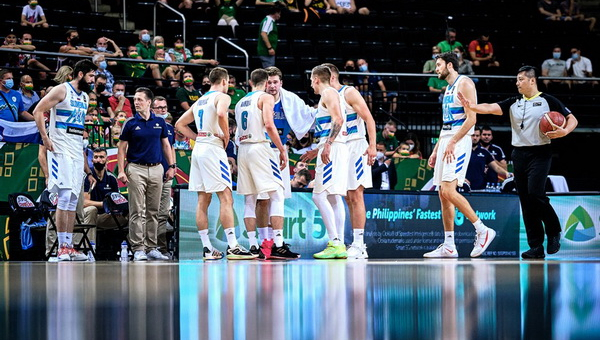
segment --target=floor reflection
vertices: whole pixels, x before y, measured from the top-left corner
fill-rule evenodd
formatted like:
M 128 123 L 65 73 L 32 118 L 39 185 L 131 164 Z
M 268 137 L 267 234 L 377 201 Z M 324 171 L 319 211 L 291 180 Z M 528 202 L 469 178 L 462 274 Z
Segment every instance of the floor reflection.
M 598 337 L 600 333 L 600 262 L 546 261 L 533 262 L 476 260 L 444 261 L 322 261 L 303 260 L 292 262 L 187 262 L 166 264 L 74 263 L 0 263 L 0 339 L 293 339 L 521 339 L 565 339 Z

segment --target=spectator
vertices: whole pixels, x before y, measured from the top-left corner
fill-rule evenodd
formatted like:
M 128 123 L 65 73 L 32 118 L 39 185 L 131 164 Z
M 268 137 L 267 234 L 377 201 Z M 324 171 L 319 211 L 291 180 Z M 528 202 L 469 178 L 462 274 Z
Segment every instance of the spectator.
M 402 142 L 408 144 L 410 153 L 412 155 L 417 155 L 419 159 L 424 157 L 420 149 L 420 143 L 418 139 L 416 134 L 413 132 L 408 132 L 405 136 Z
M 368 105 L 370 110 L 373 111 L 373 100 L 381 94 L 383 103 L 390 103 L 390 112 L 395 112 L 397 96 L 396 92 L 388 92 L 382 79 L 378 76 L 371 75 L 367 76 L 359 76 L 358 89 Z M 368 64 L 365 59 L 358 59 L 357 64 L 360 72 L 370 73 L 376 73 L 376 70 L 369 70 Z
M 92 186 L 87 176 L 84 183 L 83 207 L 84 205 L 83 214 L 84 218 L 83 223 L 97 226 L 90 229 L 89 237 L 90 241 L 96 241 L 96 229 L 110 229 L 118 227 L 115 220 L 111 214 L 105 212 L 103 202 L 107 194 L 114 192 L 119 192 L 118 184 L 116 178 L 111 172 L 106 170 L 106 164 L 108 160 L 106 148 L 97 148 L 93 150 L 93 156 L 92 160 L 93 168 L 90 173 L 97 182 Z M 125 225 L 128 220 L 127 216 L 119 215 L 115 215 L 120 225 Z
M 44 12 L 41 6 L 39 6 L 37 0 L 28 0 L 28 5 L 24 6 L 21 15 L 21 26 L 31 26 L 32 28 L 39 27 L 48 28 L 49 26 L 46 19 Z
M 122 129 L 123 126 L 127 118 L 127 115 L 125 111 L 116 111 L 116 116 L 114 120 L 114 123 L 111 129 L 112 141 L 111 139 L 112 144 L 110 144 L 114 147 L 118 147 L 119 139 Z
M 58 52 L 63 53 L 79 55 L 86 56 L 91 56 L 95 53 L 91 48 L 85 47 L 80 45 L 79 35 L 77 30 L 70 29 L 66 32 L 66 36 L 67 44 L 60 47 Z M 58 57 L 57 68 L 59 68 L 64 65 L 72 66 L 76 60 L 71 60 L 70 58 Z
M 237 123 L 235 119 L 229 117 L 228 121 L 228 125 L 230 138 L 226 147 L 226 154 L 230 165 L 231 173 L 237 178 L 238 171 L 237 162 L 237 145 L 233 142 L 235 139 L 235 134 L 237 127 Z
M 231 75 L 230 74 L 229 81 L 229 85 L 227 94 L 231 97 L 231 103 L 229 109 L 232 114 L 235 107 L 235 106 L 239 101 L 242 98 L 246 95 L 246 92 L 238 87 L 237 85 L 235 76 Z
M 376 138 L 376 143 L 384 145 L 384 149 L 383 152 L 385 157 L 391 157 L 396 151 L 399 145 L 399 143 L 395 135 L 397 129 L 397 125 L 395 121 L 389 120 L 385 125 L 383 129 L 377 133 Z
M 392 163 L 392 159 L 385 156 L 384 152 L 386 152 L 386 147 L 384 143 L 377 143 L 377 151 L 376 161 L 373 165 L 371 169 L 372 173 L 372 177 L 373 189 L 378 190 L 394 190 L 397 180 L 397 175 L 395 166 Z
M 211 86 L 210 80 L 208 74 L 205 74 L 202 79 L 201 87 L 200 92 L 202 95 L 207 93 L 209 90 Z
M 438 79 L 440 78 L 436 76 L 434 77 L 430 77 L 427 84 L 429 91 L 435 93 L 440 93 L 442 97 L 444 93 L 445 92 L 448 85 L 447 81 L 442 79 Z
M 290 182 L 292 188 L 306 188 L 311 181 L 312 180 L 312 176 L 309 170 L 307 169 L 302 169 L 297 172 L 294 175 Z
M 101 96 L 105 96 L 106 98 L 106 103 L 109 95 L 110 97 L 110 92 L 109 94 L 106 90 L 107 77 L 103 74 L 100 74 L 95 77 L 95 81 L 92 90 L 93 92 L 97 93 L 99 100 Z
M 327 0 L 331 9 L 335 11 L 336 11 L 337 14 L 352 14 L 356 13 L 356 5 L 354 0 Z
M 543 77 L 567 77 L 567 62 L 561 59 L 562 50 L 560 46 L 554 46 L 552 53 L 552 59 L 546 59 L 542 64 L 542 69 L 541 73 Z M 548 79 L 544 79 L 543 82 L 546 87 L 550 88 L 551 84 L 570 84 L 564 80 L 554 79 L 552 80 Z
M 239 25 L 235 17 L 236 15 L 237 9 L 243 2 L 243 0 L 234 0 L 236 1 L 228 0 L 215 0 L 215 4 L 218 9 L 218 17 L 219 19 L 217 25 L 222 26 L 230 25 L 235 36 L 235 27 Z
M 68 66 L 63 66 L 58 69 L 58 70 L 54 79 L 53 79 L 56 83 L 57 84 L 61 84 L 65 82 L 70 81 L 73 79 L 73 71 L 72 67 Z
M 189 60 L 190 63 L 195 64 L 202 64 L 207 65 L 216 66 L 220 63 L 219 62 L 213 59 L 203 59 L 204 54 L 203 49 L 203 47 L 199 45 L 195 45 L 193 48 L 193 58 Z
M 560 6 L 558 2 L 553 0 L 542 0 L 538 2 L 538 10 L 543 17 L 547 20 L 555 21 L 564 20 L 560 11 Z
M 410 149 L 410 145 L 405 142 L 400 142 L 399 147 L 398 147 L 396 152 L 393 154 L 392 158 L 403 158 L 401 159 L 410 158 L 420 158 L 419 156 L 415 154 L 411 154 Z
M 160 49 L 166 50 L 163 37 L 156 35 L 153 40 L 153 44 L 157 50 Z M 165 56 L 165 60 L 168 61 L 172 61 L 168 55 L 167 53 Z
M 106 112 L 106 107 L 108 107 L 108 97 L 103 98 L 104 102 L 101 104 L 96 92 L 91 91 L 88 95 L 89 97 L 88 110 L 87 114 L 89 115 L 92 122 L 96 123 L 101 120 L 104 123 L 110 123 L 111 119 L 107 111 Z
M 332 8 L 331 4 L 330 4 L 329 0 L 305 0 L 304 2 L 305 8 L 309 9 L 318 14 L 318 16 L 324 14 L 336 14 L 338 13 L 336 9 Z
M 259 37 L 257 45 L 257 53 L 261 61 L 262 67 L 265 68 L 275 65 L 275 58 L 278 41 L 278 28 L 276 22 L 281 16 L 281 6 L 274 6 L 268 9 L 268 14 L 261 22 L 259 30 Z
M 42 80 L 46 79 L 47 73 L 44 71 L 50 71 L 50 69 L 39 61 L 36 58 L 34 54 L 26 53 L 19 54 L 13 53 L 7 53 L 6 60 L 5 62 L 3 57 L 2 65 L 9 67 L 17 67 L 27 69 L 27 68 L 40 71 L 40 79 Z M 15 34 L 10 32 L 6 36 L 2 48 L 17 49 L 28 51 L 35 51 L 36 47 L 32 43 L 32 35 L 27 32 L 23 33 L 19 44 L 17 44 L 17 38 Z
M 137 62 L 123 61 L 119 61 L 115 63 L 119 65 L 123 68 L 124 75 L 128 77 L 139 78 L 143 77 L 147 69 L 147 65 L 143 63 Z M 142 57 L 138 54 L 138 50 L 136 46 L 132 45 L 128 47 L 127 53 L 127 57 L 131 59 L 142 59 Z M 108 65 L 112 65 L 113 61 Z
M 314 142 L 314 132 L 307 132 L 303 137 L 299 139 L 295 137 L 293 138 L 292 143 L 291 151 L 295 154 L 303 155 L 305 152 L 316 149 L 317 145 Z
M 506 170 L 500 166 L 500 165 L 489 152 L 489 151 L 482 147 L 479 143 L 481 135 L 481 128 L 475 127 L 473 134 L 471 135 L 472 143 L 472 151 L 466 174 L 466 180 L 468 183 L 471 190 L 481 190 L 486 188 L 486 183 L 498 183 L 497 173 L 501 173 L 506 177 L 510 176 Z M 489 180 L 488 176 L 485 172 L 491 170 L 496 174 L 495 180 Z
M 308 171 L 308 164 L 306 161 L 298 160 L 295 164 L 293 170 L 294 175 L 290 175 L 292 179 L 296 173 L 297 174 L 300 170 L 307 169 Z M 309 179 L 309 181 L 307 183 L 311 181 Z
M 350 75 L 340 75 L 340 83 L 344 85 L 351 86 L 356 86 L 358 83 L 357 79 L 356 81 L 356 76 Z M 349 72 L 356 72 L 356 65 L 354 61 L 354 60 L 349 59 L 351 60 L 347 60 L 344 67 L 344 71 Z
M 149 64 L 148 68 L 152 74 L 152 76 L 155 81 L 156 85 L 160 87 L 165 86 L 164 80 L 170 80 L 173 82 L 175 79 L 175 73 L 173 68 L 179 69 L 177 65 L 172 67 L 166 64 L 156 64 Z M 160 48 L 161 49 L 157 49 L 153 60 L 160 61 L 166 61 L 166 57 L 167 55 L 164 49 Z M 176 84 L 172 83 L 171 86 L 178 87 L 178 83 Z
M 499 166 L 506 170 L 507 170 L 508 166 L 505 153 L 501 147 L 497 145 L 492 143 L 493 137 L 493 131 L 490 126 L 484 125 L 481 129 L 481 137 L 478 143 L 491 154 L 498 163 Z M 499 179 L 498 176 L 498 172 L 493 169 L 488 169 L 486 173 L 486 182 L 497 183 Z
M 500 65 L 496 59 L 494 55 L 493 45 L 489 40 L 489 33 L 482 33 L 478 39 L 471 41 L 468 47 L 470 58 L 473 62 L 473 66 L 478 67 L 499 67 Z
M 108 98 L 109 103 L 109 107 L 107 108 L 110 118 L 114 119 L 117 111 L 125 111 L 128 118 L 132 117 L 133 113 L 130 101 L 125 95 L 126 93 L 126 87 L 124 82 L 120 81 L 116 81 L 114 84 L 113 92 L 112 96 Z
M 458 71 L 459 74 L 471 75 L 475 74 L 474 70 L 473 69 L 473 62 L 470 60 L 464 58 L 465 49 L 461 46 L 459 46 L 459 47 L 455 48 L 454 51 L 458 59 L 459 64 Z M 476 82 L 476 79 L 473 79 L 474 82 Z
M 441 50 L 439 46 L 435 45 L 432 48 L 432 59 L 429 59 L 424 63 L 423 68 L 423 73 L 434 73 L 436 65 L 435 66 L 435 61 L 438 55 L 441 54 Z
M 567 59 L 566 65 L 569 76 L 576 78 L 582 78 L 593 77 L 592 71 L 592 65 L 591 60 L 581 55 L 581 50 L 577 47 L 572 47 L 570 51 L 571 51 L 571 58 Z M 585 85 L 586 87 L 595 85 L 599 82 L 595 81 L 591 82 L 587 82 L 584 80 L 574 80 L 573 83 L 575 85 Z
M 19 92 L 21 95 L 24 107 L 24 111 L 28 111 L 32 104 L 40 100 L 39 96 L 34 90 L 34 86 L 32 77 L 28 75 L 23 75 L 20 80 L 20 87 Z
M 587 17 L 581 12 L 579 3 L 574 0 L 565 0 L 560 3 L 560 9 L 562 14 L 568 17 L 571 17 L 573 20 L 589 22 L 589 30 L 593 32 L 595 25 L 596 21 L 596 17 Z
M 33 116 L 24 109 L 24 104 L 20 93 L 12 89 L 14 85 L 13 75 L 11 71 L 3 68 L 0 72 L 0 119 L 7 121 L 15 122 L 19 121 L 20 116 L 22 120 L 31 121 L 33 120 Z
M 154 58 L 156 51 L 156 47 L 151 44 L 151 37 L 147 29 L 142 29 L 139 33 L 139 42 L 134 46 L 137 48 L 137 52 L 142 59 L 150 60 Z
M 182 35 L 176 35 L 174 39 L 174 47 L 169 49 L 168 53 L 172 61 L 180 63 L 189 62 L 192 58 L 192 54 L 189 49 L 185 47 Z M 181 65 L 180 68 L 184 68 Z
M 176 96 L 180 103 L 180 105 L 183 111 L 187 111 L 200 97 L 200 93 L 194 86 L 194 78 L 192 72 L 188 71 L 184 71 L 182 79 L 183 86 L 178 89 L 176 93 Z
M 441 53 L 451 52 L 452 51 L 458 46 L 463 46 L 460 42 L 456 41 L 457 31 L 453 28 L 448 28 L 446 31 L 445 36 L 446 34 L 446 39 L 438 43 L 437 45 L 440 49 Z
M 113 40 L 106 37 L 97 38 L 96 47 L 92 49 L 94 53 L 103 55 L 106 57 L 123 57 L 123 54 L 120 48 Z M 111 44 L 114 52 L 108 50 L 108 44 Z
M 284 4 L 286 9 L 291 12 L 296 13 L 300 12 L 300 8 L 299 1 L 303 1 L 301 0 L 285 0 L 285 4 Z
M 95 70 L 96 77 L 101 74 L 106 78 L 105 90 L 107 95 L 112 94 L 112 90 L 114 83 L 114 77 L 112 73 L 108 69 L 108 64 L 103 54 L 95 54 L 92 59 L 93 63 L 97 66 L 96 72 Z

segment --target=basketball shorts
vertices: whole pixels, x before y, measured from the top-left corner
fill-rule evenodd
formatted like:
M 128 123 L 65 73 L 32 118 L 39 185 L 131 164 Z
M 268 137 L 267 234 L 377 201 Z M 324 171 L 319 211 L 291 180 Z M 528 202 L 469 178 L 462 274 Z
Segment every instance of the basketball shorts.
M 192 152 L 189 186 L 189 190 L 192 191 L 211 193 L 224 191 L 228 187 L 231 191 L 232 185 L 231 172 L 225 150 L 221 147 L 206 143 L 197 143 Z
M 348 167 L 348 190 L 356 190 L 361 185 L 365 188 L 372 188 L 372 179 L 371 166 L 368 165 L 368 156 L 364 155 L 368 147 L 368 142 L 364 139 L 355 139 L 357 140 L 347 141 L 346 145 L 348 149 L 349 158 Z
M 282 173 L 279 169 L 278 159 L 268 143 L 243 143 L 239 145 L 238 154 L 238 170 L 237 193 L 243 195 L 256 195 L 276 190 L 280 187 L 283 187 L 282 178 Z
M 443 182 L 451 182 L 457 179 L 457 184 L 460 188 L 464 183 L 472 149 L 472 141 L 470 135 L 465 135 L 455 146 L 454 155 L 454 159 L 452 162 L 448 163 L 443 159 L 446 148 L 452 136 L 444 136 L 440 138 L 439 143 L 434 170 L 434 177 L 433 184 L 438 186 Z
M 84 165 L 83 152 L 81 153 L 81 157 L 73 157 L 69 155 L 47 151 L 47 159 L 49 175 L 48 178 L 48 189 L 54 193 L 58 193 L 58 189 L 70 189 L 72 194 L 73 195 L 79 197 L 83 183 L 85 174 L 84 171 Z
M 330 162 L 325 165 L 321 159 L 321 155 L 324 147 L 320 146 L 317 158 L 317 163 L 314 188 L 313 192 L 318 194 L 326 190 L 328 194 L 332 194 L 346 196 L 348 185 L 348 151 L 346 143 L 335 142 L 331 145 Z

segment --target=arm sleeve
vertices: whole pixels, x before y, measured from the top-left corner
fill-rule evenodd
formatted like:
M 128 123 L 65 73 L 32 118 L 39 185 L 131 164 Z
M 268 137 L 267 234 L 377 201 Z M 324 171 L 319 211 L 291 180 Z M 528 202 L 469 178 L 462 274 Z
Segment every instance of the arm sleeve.
M 554 97 L 550 95 L 546 95 L 545 93 L 542 93 L 542 96 L 544 96 L 548 103 L 550 112 L 551 111 L 555 111 L 559 112 L 565 116 L 565 117 L 572 113 L 571 112 L 568 108 L 565 107 L 563 103 Z
M 511 105 L 513 105 L 518 98 L 519 97 L 510 97 L 497 103 L 500 107 L 502 111 L 503 114 L 508 114 L 510 110 Z

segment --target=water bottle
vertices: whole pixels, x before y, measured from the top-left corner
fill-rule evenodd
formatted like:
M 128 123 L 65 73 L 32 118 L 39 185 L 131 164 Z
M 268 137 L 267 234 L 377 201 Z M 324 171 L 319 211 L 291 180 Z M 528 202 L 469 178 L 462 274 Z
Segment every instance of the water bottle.
M 90 241 L 91 246 L 92 250 L 93 251 L 88 251 L 88 262 L 95 262 L 95 259 L 93 253 L 94 253 L 96 248 L 95 243 L 94 241 Z
M 128 242 L 124 241 L 121 243 L 120 260 L 120 261 L 124 262 L 128 262 L 129 260 L 127 243 Z
M 491 183 L 489 182 L 487 182 L 485 190 L 485 192 L 491 192 Z
M 501 183 L 497 182 L 499 183 L 496 183 L 496 185 L 495 192 L 497 193 L 501 193 Z

